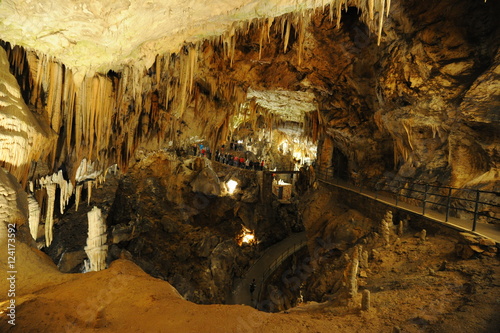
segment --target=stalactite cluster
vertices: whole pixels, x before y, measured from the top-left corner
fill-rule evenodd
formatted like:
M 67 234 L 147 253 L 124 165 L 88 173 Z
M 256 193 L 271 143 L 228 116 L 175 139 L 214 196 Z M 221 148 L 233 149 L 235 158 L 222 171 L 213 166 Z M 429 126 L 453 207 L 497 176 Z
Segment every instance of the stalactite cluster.
M 209 89 L 209 97 L 219 96 L 233 107 L 225 106 L 223 112 L 227 113 L 219 122 L 202 131 L 208 141 L 214 144 L 225 139 L 231 130 L 229 126 L 230 118 L 239 112 L 240 105 L 246 100 L 246 87 L 240 86 L 223 75 L 199 77 L 199 68 L 205 61 L 213 61 L 214 48 L 222 47 L 224 56 L 230 67 L 234 64 L 235 48 L 239 35 L 247 34 L 252 26 L 260 30 L 259 59 L 262 53 L 263 44 L 270 39 L 271 29 L 280 34 L 283 41 L 283 52 L 287 52 L 292 31 L 296 34 L 297 64 L 301 64 L 305 30 L 314 11 L 311 6 L 304 6 L 277 19 L 266 18 L 253 21 L 235 22 L 228 28 L 226 33 L 207 42 L 198 41 L 184 46 L 178 54 L 158 55 L 153 66 L 148 71 L 132 66 L 124 66 L 121 72 L 104 74 L 74 72 L 50 57 L 31 51 L 23 52 L 19 47 L 7 48 L 12 67 L 16 68 L 18 77 L 28 77 L 23 82 L 23 90 L 30 92 L 29 103 L 33 111 L 46 117 L 52 130 L 59 136 L 58 145 L 53 145 L 50 155 L 50 166 L 54 171 L 63 164 L 67 165 L 70 179 L 75 180 L 76 167 L 84 158 L 97 161 L 103 169 L 116 161 L 122 170 L 126 170 L 133 152 L 145 137 L 156 135 L 159 145 L 170 141 L 177 146 L 184 144 L 178 140 L 184 113 L 189 108 L 194 108 L 195 115 L 203 117 L 203 108 L 207 106 L 196 83 L 202 81 Z M 357 6 L 362 12 L 362 18 L 374 29 L 377 21 L 380 40 L 383 17 L 389 12 L 390 0 L 333 0 L 322 2 L 323 10 L 328 7 L 331 19 L 336 18 L 338 27 L 343 9 L 347 10 L 348 6 Z M 313 7 L 320 6 L 314 2 Z M 269 130 L 273 127 L 269 122 Z
M 251 21 L 235 22 L 221 36 L 185 44 L 178 53 L 157 55 L 152 68 L 146 69 L 131 65 L 122 66 L 121 72 L 96 73 L 70 69 L 52 57 L 4 43 L 9 63 L 20 83 L 21 93 L 8 84 L 2 86 L 19 101 L 22 93 L 31 111 L 26 110 L 26 118 L 35 114 L 43 129 L 32 130 L 24 118 L 16 125 L 0 112 L 0 123 L 9 133 L 0 132 L 0 140 L 9 141 L 1 150 L 0 160 L 6 168 L 24 183 L 31 177 L 30 193 L 45 188 L 36 197 L 45 214 L 46 244 L 50 246 L 56 188 L 60 193 L 59 209 L 62 214 L 71 196 L 75 193 L 77 209 L 80 201 L 82 188 L 87 187 L 87 201 L 89 205 L 93 185 L 104 177 L 104 170 L 115 162 L 122 171 L 126 171 L 137 147 L 144 145 L 157 148 L 187 146 L 191 136 L 204 139 L 214 148 L 230 137 L 238 124 L 249 122 L 254 131 L 266 131 L 268 139 L 272 140 L 273 130 L 288 126 L 286 120 L 255 104 L 255 100 L 247 100 L 248 86 L 231 78 L 224 70 L 234 66 L 238 40 L 253 29 L 259 33 L 259 49 L 257 61 L 261 60 L 264 45 L 271 41 L 272 35 L 281 36 L 283 53 L 293 48 L 297 65 L 300 66 L 303 58 L 306 29 L 314 12 L 311 6 L 305 6 L 278 18 L 262 18 Z M 339 27 L 342 10 L 354 5 L 362 11 L 361 16 L 373 31 L 378 30 L 379 43 L 384 16 L 389 12 L 390 0 L 333 0 L 322 2 L 323 10 L 329 8 L 331 20 L 336 19 Z M 301 121 L 304 139 L 316 141 L 322 128 L 319 112 L 307 112 Z M 35 180 L 39 163 L 45 164 L 54 174 Z M 0 98 L 1 105 L 8 108 L 15 104 L 3 94 Z M 12 131 L 35 134 L 12 136 Z M 215 63 L 219 68 L 216 74 L 211 69 Z M 60 168 L 66 169 L 66 180 Z M 34 165 L 30 161 L 40 161 Z

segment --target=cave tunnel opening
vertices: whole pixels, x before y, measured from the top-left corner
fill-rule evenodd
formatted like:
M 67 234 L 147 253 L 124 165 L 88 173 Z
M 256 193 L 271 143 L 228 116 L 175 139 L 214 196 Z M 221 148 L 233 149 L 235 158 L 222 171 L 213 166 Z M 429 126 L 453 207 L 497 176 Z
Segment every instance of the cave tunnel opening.
M 332 156 L 332 164 L 334 171 L 334 177 L 344 180 L 348 180 L 349 178 L 349 170 L 348 168 L 349 162 L 348 158 L 338 147 L 334 147 L 333 153 Z

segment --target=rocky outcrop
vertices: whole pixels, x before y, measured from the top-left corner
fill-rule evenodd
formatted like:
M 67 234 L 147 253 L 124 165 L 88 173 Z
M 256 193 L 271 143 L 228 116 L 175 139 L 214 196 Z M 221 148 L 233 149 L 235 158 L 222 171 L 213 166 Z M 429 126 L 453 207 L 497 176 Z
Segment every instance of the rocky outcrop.
M 498 255 L 499 247 L 495 241 L 491 239 L 466 232 L 462 232 L 458 241 L 455 246 L 456 255 L 464 259 L 468 259 L 472 258 L 476 256 L 485 256 L 494 257 Z
M 282 239 L 299 227 L 296 213 L 292 204 L 288 209 L 277 203 L 261 203 L 256 172 L 214 163 L 199 157 L 181 156 L 168 152 L 148 153 L 130 169 L 121 181 L 108 218 L 108 228 L 111 232 L 110 261 L 120 258 L 129 258 L 151 275 L 169 281 L 186 299 L 199 303 L 225 303 L 232 289 L 233 281 L 242 277 L 250 265 L 266 247 Z M 244 228 L 253 232 L 256 242 L 252 245 L 241 242 Z M 230 178 L 238 182 L 237 190 L 231 196 L 225 189 L 225 184 Z

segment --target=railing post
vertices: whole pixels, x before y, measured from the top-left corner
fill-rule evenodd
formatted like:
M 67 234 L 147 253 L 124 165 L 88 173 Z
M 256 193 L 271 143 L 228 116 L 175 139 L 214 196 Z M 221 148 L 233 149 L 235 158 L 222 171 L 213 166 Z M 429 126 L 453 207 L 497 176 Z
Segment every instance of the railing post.
M 476 192 L 475 206 L 474 215 L 472 230 L 473 231 L 477 230 L 476 229 L 477 217 L 479 201 L 480 194 L 480 190 L 478 189 Z
M 423 202 L 423 206 L 422 215 L 426 216 L 425 215 L 426 204 L 428 189 L 429 187 L 427 183 L 425 185 L 424 197 Z
M 447 204 L 446 213 L 445 222 L 448 222 L 449 217 L 449 213 L 451 201 L 451 197 L 452 189 L 450 186 L 449 189 L 447 199 Z

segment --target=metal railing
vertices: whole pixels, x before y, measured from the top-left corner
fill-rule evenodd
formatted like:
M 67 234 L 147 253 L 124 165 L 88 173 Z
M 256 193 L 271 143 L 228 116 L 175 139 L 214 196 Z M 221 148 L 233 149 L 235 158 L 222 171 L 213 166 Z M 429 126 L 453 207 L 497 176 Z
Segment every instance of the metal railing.
M 369 194 L 375 197 L 375 199 L 381 199 L 384 195 L 394 199 L 396 207 L 401 207 L 402 202 L 422 208 L 422 215 L 426 216 L 426 211 L 431 209 L 445 215 L 444 222 L 448 222 L 452 215 L 459 216 L 459 212 L 465 212 L 466 217 L 460 215 L 460 219 L 464 219 L 472 220 L 471 230 L 476 231 L 477 223 L 481 217 L 487 222 L 500 224 L 500 203 L 500 192 L 479 190 L 479 189 L 460 188 L 416 182 L 407 178 L 395 179 L 381 178 L 365 181 L 361 184 L 354 184 L 338 178 L 334 176 L 334 171 L 332 167 L 324 167 L 318 166 L 315 172 L 318 179 L 332 184 L 344 187 L 354 192 Z M 488 196 L 490 201 L 485 201 Z
M 259 286 L 260 286 L 257 298 L 257 301 L 260 301 L 265 284 L 266 281 L 269 277 L 277 268 L 281 266 L 282 263 L 292 255 L 307 245 L 307 238 L 301 241 L 301 242 L 290 247 L 271 263 L 267 269 L 263 272 L 261 280 Z

